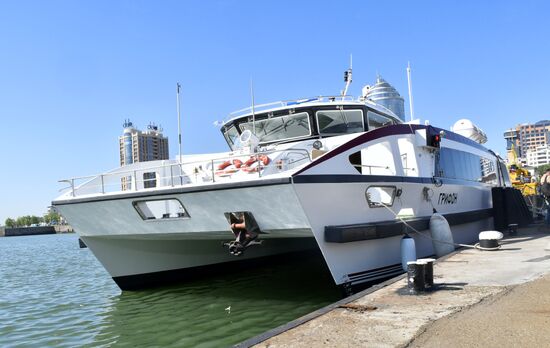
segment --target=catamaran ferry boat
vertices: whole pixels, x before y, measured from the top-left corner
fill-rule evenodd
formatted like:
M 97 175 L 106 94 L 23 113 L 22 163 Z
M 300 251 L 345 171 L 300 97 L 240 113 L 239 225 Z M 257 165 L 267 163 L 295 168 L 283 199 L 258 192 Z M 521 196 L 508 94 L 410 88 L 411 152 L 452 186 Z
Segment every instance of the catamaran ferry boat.
M 431 126 L 403 122 L 402 97 L 376 94 L 390 85 L 379 78 L 378 88 L 365 88 L 359 98 L 347 96 L 320 97 L 253 106 L 234 113 L 221 125 L 221 131 L 230 148 L 229 152 L 185 156 L 170 160 L 135 163 L 99 175 L 64 180 L 70 187 L 51 204 L 66 218 L 122 290 L 139 289 L 159 282 L 180 281 L 213 268 L 245 262 L 255 263 L 259 258 L 320 249 L 336 285 L 348 287 L 402 273 L 400 243 L 406 234 L 414 238 L 417 256 L 433 255 L 432 241 L 423 234 L 428 231 L 429 220 L 434 211 L 445 216 L 451 226 L 454 242 L 465 243 L 476 241 L 478 232 L 492 227 L 492 187 L 510 185 L 506 167 L 499 157 L 476 141 L 481 136 L 477 128 L 466 137 L 455 132 Z M 392 107 L 387 101 L 401 101 L 401 107 Z

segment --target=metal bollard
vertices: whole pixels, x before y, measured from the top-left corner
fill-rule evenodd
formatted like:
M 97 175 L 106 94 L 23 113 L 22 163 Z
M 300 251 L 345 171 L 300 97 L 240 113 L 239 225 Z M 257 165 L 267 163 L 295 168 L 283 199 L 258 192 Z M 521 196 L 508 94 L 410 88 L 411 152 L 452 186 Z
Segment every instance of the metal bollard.
M 426 290 L 431 290 L 434 284 L 433 266 L 435 261 L 435 259 L 431 258 L 423 258 L 425 259 L 420 259 L 416 261 L 421 261 L 426 263 L 425 270 L 425 278 L 424 276 L 425 286 Z
M 407 261 L 408 283 L 408 287 L 409 293 L 414 295 L 425 291 L 425 270 L 426 262 L 420 261 Z
M 509 224 L 508 227 L 508 231 L 510 236 L 514 236 L 517 235 L 518 224 Z

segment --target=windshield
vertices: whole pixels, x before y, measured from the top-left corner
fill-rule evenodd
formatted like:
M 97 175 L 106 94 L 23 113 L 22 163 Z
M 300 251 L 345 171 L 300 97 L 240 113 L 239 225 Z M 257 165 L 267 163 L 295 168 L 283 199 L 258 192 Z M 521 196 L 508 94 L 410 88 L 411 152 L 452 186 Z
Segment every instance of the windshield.
M 232 125 L 232 126 L 223 132 L 224 136 L 229 145 L 232 150 L 234 150 L 238 147 L 239 135 L 238 131 L 234 125 Z
M 316 113 L 319 131 L 319 133 L 324 135 L 337 134 L 346 134 L 360 132 L 364 131 L 363 120 L 363 114 L 361 110 L 321 110 Z
M 279 141 L 302 137 L 311 135 L 309 116 L 307 112 L 303 112 L 295 114 L 283 116 L 279 116 L 267 119 L 259 120 L 255 121 L 255 135 L 259 138 L 260 142 L 268 142 Z M 241 131 L 250 130 L 254 132 L 252 122 L 247 122 L 239 125 Z

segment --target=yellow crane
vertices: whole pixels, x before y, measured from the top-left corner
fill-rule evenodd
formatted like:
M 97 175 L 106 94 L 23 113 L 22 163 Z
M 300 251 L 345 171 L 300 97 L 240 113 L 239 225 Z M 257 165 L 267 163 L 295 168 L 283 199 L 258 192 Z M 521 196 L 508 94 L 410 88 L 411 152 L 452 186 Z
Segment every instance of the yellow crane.
M 530 172 L 522 167 L 520 162 L 518 162 L 516 153 L 514 145 L 512 143 L 511 152 L 512 156 L 512 160 L 508 167 L 509 174 L 513 187 L 520 190 L 524 196 L 535 195 L 537 194 L 538 181 L 531 182 L 533 181 Z

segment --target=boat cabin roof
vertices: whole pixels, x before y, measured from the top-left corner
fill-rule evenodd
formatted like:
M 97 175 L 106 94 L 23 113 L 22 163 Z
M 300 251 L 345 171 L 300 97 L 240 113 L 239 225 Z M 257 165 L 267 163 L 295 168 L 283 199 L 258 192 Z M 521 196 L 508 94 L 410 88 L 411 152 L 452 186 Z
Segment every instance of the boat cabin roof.
M 394 113 L 382 106 L 367 100 L 338 96 L 340 97 L 320 97 L 290 101 L 284 101 L 254 106 L 239 110 L 230 114 L 231 118 L 222 125 L 221 130 L 232 151 L 240 146 L 239 137 L 246 130 L 252 131 L 258 138 L 261 145 L 299 141 L 312 138 L 320 138 L 362 132 L 382 126 L 403 123 Z

